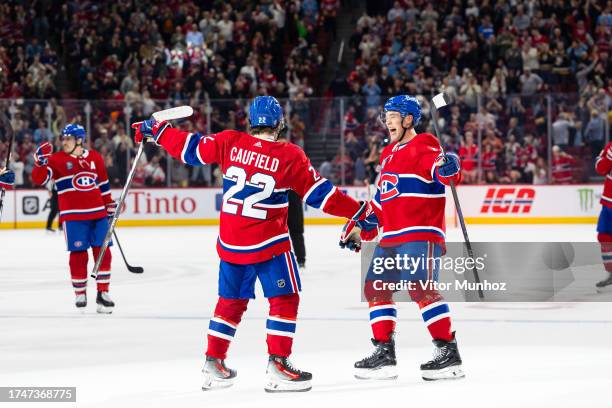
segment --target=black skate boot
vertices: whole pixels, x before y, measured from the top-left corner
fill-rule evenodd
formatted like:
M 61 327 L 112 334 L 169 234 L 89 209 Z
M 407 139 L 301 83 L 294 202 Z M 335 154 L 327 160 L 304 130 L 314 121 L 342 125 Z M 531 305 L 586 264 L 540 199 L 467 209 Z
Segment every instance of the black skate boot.
M 237 370 L 229 369 L 225 364 L 225 360 L 207 356 L 205 364 L 202 370 L 204 377 L 204 382 L 202 386 L 202 390 L 205 391 L 226 388 L 232 386 L 234 380 L 237 375 Z
M 455 333 L 453 331 L 453 339 L 450 341 L 435 339 L 433 341 L 435 347 L 433 360 L 421 365 L 422 379 L 429 381 L 445 379 L 456 379 L 466 377 L 462 370 L 462 361 L 458 349 L 455 337 Z
M 375 349 L 371 355 L 354 364 L 355 370 L 354 376 L 358 379 L 396 379 L 398 375 L 396 366 L 397 364 L 396 359 L 394 339 L 393 333 L 388 342 L 382 342 L 371 339 Z
M 87 305 L 87 297 L 85 293 L 77 295 L 76 296 L 75 301 L 75 305 L 77 308 L 78 309 L 82 309 L 86 307 Z
M 98 292 L 96 297 L 97 309 L 97 313 L 108 314 L 112 313 L 115 305 L 107 292 Z
M 293 367 L 288 358 L 275 355 L 270 355 L 266 373 L 266 380 L 265 391 L 270 393 L 279 392 L 303 392 L 311 390 L 311 385 L 312 373 L 301 371 Z
M 597 292 L 602 293 L 606 293 L 612 291 L 612 273 L 609 273 L 608 277 L 605 279 L 601 281 L 596 284 L 596 288 Z

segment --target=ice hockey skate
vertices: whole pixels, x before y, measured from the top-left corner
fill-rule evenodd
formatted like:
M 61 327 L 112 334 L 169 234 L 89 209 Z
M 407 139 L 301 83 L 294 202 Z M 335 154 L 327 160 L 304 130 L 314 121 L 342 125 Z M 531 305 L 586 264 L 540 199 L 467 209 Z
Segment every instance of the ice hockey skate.
M 375 379 L 379 380 L 396 379 L 398 376 L 397 371 L 394 339 L 393 335 L 388 342 L 376 341 L 375 339 L 371 339 L 375 349 L 371 355 L 359 361 L 354 364 L 355 370 L 354 374 L 357 379 Z
M 75 305 L 77 309 L 82 310 L 87 306 L 87 297 L 85 293 L 77 295 L 76 296 L 75 301 Z
M 312 374 L 307 372 L 296 369 L 291 363 L 287 357 L 271 355 L 269 359 L 266 375 L 266 380 L 265 391 L 270 393 L 281 392 L 303 392 L 311 390 L 311 384 Z
M 601 281 L 596 284 L 596 289 L 598 293 L 607 293 L 612 292 L 612 273 L 609 273 L 607 278 Z
M 462 361 L 458 349 L 454 333 L 451 341 L 436 339 L 432 340 L 435 346 L 433 359 L 428 362 L 421 365 L 422 378 L 427 381 L 450 379 L 456 379 L 465 377 L 462 367 Z
M 211 390 L 227 388 L 233 385 L 234 380 L 237 375 L 237 370 L 229 369 L 225 364 L 225 360 L 207 356 L 205 364 L 202 370 L 204 377 L 204 382 L 202 386 L 202 390 L 207 391 Z
M 112 314 L 115 304 L 112 300 L 107 292 L 98 292 L 96 300 L 97 306 L 97 312 L 103 314 Z

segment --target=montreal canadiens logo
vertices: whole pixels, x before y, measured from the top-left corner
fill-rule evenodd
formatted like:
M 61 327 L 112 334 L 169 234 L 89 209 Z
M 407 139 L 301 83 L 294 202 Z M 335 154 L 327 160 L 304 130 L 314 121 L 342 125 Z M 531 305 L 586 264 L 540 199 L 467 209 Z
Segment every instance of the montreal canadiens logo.
M 80 172 L 73 177 L 72 182 L 74 188 L 79 191 L 90 191 L 97 187 L 96 181 L 97 177 L 96 173 L 86 172 Z
M 383 173 L 380 180 L 381 190 L 380 198 L 381 202 L 389 200 L 399 195 L 400 194 L 398 188 L 399 179 L 398 175 L 389 173 Z

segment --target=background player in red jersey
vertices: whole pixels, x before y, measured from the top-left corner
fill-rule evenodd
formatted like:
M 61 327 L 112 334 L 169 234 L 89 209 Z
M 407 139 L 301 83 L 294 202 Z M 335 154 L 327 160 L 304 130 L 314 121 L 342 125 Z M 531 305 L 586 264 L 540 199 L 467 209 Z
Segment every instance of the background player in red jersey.
M 315 170 L 303 151 L 294 144 L 276 141 L 284 126 L 282 109 L 274 97 L 262 96 L 254 99 L 249 108 L 249 133 L 227 130 L 211 135 L 185 132 L 172 128 L 169 123 L 147 120 L 136 126 L 136 142 L 148 137 L 166 149 L 173 157 L 194 166 L 218 162 L 223 172 L 223 200 L 220 217 L 220 227 L 217 250 L 221 259 L 219 269 L 219 299 L 209 325 L 203 390 L 232 386 L 236 371 L 225 366 L 226 354 L 250 299 L 254 298 L 254 281 L 259 280 L 270 305 L 269 316 L 266 323 L 269 360 L 267 369 L 265 390 L 270 392 L 291 391 L 308 391 L 311 387 L 311 374 L 294 368 L 289 361 L 295 330 L 301 286 L 298 267 L 291 249 L 287 225 L 288 191 L 293 190 L 309 205 L 333 215 L 363 220 L 370 204 L 359 203 L 341 192 Z
M 597 226 L 598 238 L 601 248 L 602 258 L 605 269 L 609 274 L 607 278 L 601 281 L 596 284 L 597 291 L 602 292 L 612 290 L 612 142 L 610 142 L 600 153 L 596 160 L 595 168 L 599 175 L 605 176 L 604 187 L 600 202 L 602 206 Z
M 67 247 L 70 252 L 69 263 L 72 282 L 76 297 L 75 306 L 80 309 L 86 307 L 87 303 L 86 295 L 88 254 L 87 250 L 91 247 L 94 257 L 97 259 L 109 225 L 108 218 L 114 214 L 116 205 L 111 196 L 110 186 L 104 161 L 98 152 L 84 148 L 83 143 L 86 135 L 83 127 L 77 124 L 69 124 L 61 132 L 62 150 L 53 154 L 53 146 L 47 142 L 40 145 L 34 154 L 35 166 L 32 172 L 32 180 L 36 183 L 42 185 L 53 179 L 57 187 L 60 215 L 60 223 L 64 223 L 64 230 Z M 97 312 L 110 314 L 115 306 L 108 293 L 110 281 L 111 253 L 107 250 L 102 261 L 100 272 L 97 276 Z
M 433 360 L 421 365 L 422 378 L 432 380 L 463 377 L 462 364 L 451 323 L 449 307 L 435 288 L 422 289 L 418 282 L 438 281 L 440 262 L 433 261 L 445 253 L 445 186 L 460 180 L 460 160 L 455 154 L 444 154 L 436 137 L 427 133 L 417 134 L 414 128 L 422 115 L 419 102 L 413 96 L 401 95 L 389 99 L 386 103 L 381 117 L 388 129 L 392 143 L 381 153 L 380 163 L 381 167 L 377 193 L 371 203 L 374 212 L 363 221 L 351 220 L 346 224 L 339 245 L 353 249 L 359 248 L 361 239 L 372 240 L 379 234 L 381 239 L 375 250 L 365 283 L 365 297 L 369 301 L 370 319 L 375 349 L 373 354 L 355 363 L 355 377 L 363 379 L 388 379 L 397 378 L 394 337 L 395 324 L 397 313 L 392 297 L 393 291 L 376 289 L 375 280 L 390 282 L 410 281 L 416 284 L 408 292 L 411 298 L 419 307 L 436 349 Z M 412 271 L 397 267 L 382 271 L 373 269 L 375 259 L 393 259 L 397 256 L 425 260 L 419 264 L 411 265 Z

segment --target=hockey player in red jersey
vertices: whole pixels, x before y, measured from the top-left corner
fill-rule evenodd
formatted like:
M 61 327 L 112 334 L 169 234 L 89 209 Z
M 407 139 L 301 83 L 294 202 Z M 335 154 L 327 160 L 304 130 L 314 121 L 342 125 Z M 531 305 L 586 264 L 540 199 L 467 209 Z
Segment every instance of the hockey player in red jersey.
M 598 239 L 601 247 L 602 259 L 605 269 L 608 273 L 608 277 L 596 284 L 597 292 L 605 292 L 612 289 L 612 142 L 610 142 L 600 153 L 596 160 L 595 166 L 597 173 L 605 177 L 604 186 L 604 190 L 600 202 L 602 206 L 597 225 Z
M 136 126 L 136 142 L 148 137 L 166 149 L 172 156 L 192 166 L 218 163 L 223 173 L 223 194 L 217 250 L 220 257 L 218 300 L 208 331 L 208 344 L 204 369 L 204 390 L 231 386 L 237 371 L 225 367 L 226 354 L 250 299 L 254 298 L 254 281 L 259 280 L 270 305 L 269 314 L 266 324 L 269 359 L 267 369 L 265 390 L 270 392 L 293 391 L 305 391 L 311 388 L 311 374 L 294 368 L 289 361 L 295 331 L 301 285 L 297 263 L 291 249 L 287 225 L 288 190 L 293 190 L 309 205 L 334 215 L 349 218 L 364 219 L 369 203 L 359 203 L 341 192 L 315 170 L 303 151 L 294 144 L 276 141 L 284 126 L 282 109 L 275 98 L 268 96 L 254 98 L 249 108 L 249 133 L 229 130 L 209 135 L 185 132 L 173 128 L 166 122 L 145 121 Z
M 388 379 L 397 378 L 394 336 L 397 312 L 392 298 L 393 291 L 383 290 L 374 283 L 377 279 L 396 281 L 409 281 L 416 283 L 407 291 L 411 298 L 419 307 L 424 321 L 433 339 L 435 350 L 434 358 L 421 366 L 422 377 L 426 380 L 433 380 L 463 377 L 460 357 L 451 324 L 449 308 L 442 297 L 434 288 L 422 289 L 418 282 L 437 281 L 440 263 L 432 260 L 439 258 L 445 252 L 445 186 L 460 180 L 460 160 L 454 153 L 444 154 L 436 137 L 428 133 L 417 134 L 414 128 L 418 123 L 421 116 L 420 103 L 412 96 L 400 95 L 389 99 L 385 104 L 381 117 L 388 129 L 392 143 L 385 148 L 380 157 L 380 175 L 377 192 L 371 203 L 374 211 L 362 221 L 352 220 L 346 224 L 341 237 L 340 246 L 358 251 L 362 240 L 372 240 L 378 235 L 381 239 L 374 252 L 373 259 L 380 258 L 386 261 L 397 256 L 426 259 L 409 271 L 396 266 L 381 274 L 371 264 L 365 283 L 365 296 L 369 303 L 370 321 L 375 349 L 373 354 L 355 363 L 355 377 L 362 379 Z
M 42 185 L 53 179 L 57 187 L 60 213 L 60 223 L 62 223 L 68 250 L 70 252 L 69 263 L 72 282 L 76 297 L 75 304 L 80 310 L 88 305 L 86 293 L 87 283 L 88 250 L 91 246 L 93 255 L 97 259 L 109 225 L 107 218 L 115 213 L 116 205 L 111 196 L 110 186 L 104 161 L 98 152 L 84 148 L 83 143 L 86 135 L 83 127 L 77 124 L 68 124 L 61 132 L 62 150 L 53 154 L 53 146 L 47 142 L 40 145 L 34 153 L 35 166 L 32 172 L 32 179 L 34 183 Z M 111 253 L 107 250 L 102 261 L 99 273 L 96 278 L 97 290 L 96 300 L 98 313 L 113 313 L 114 303 L 108 294 L 110 281 Z

